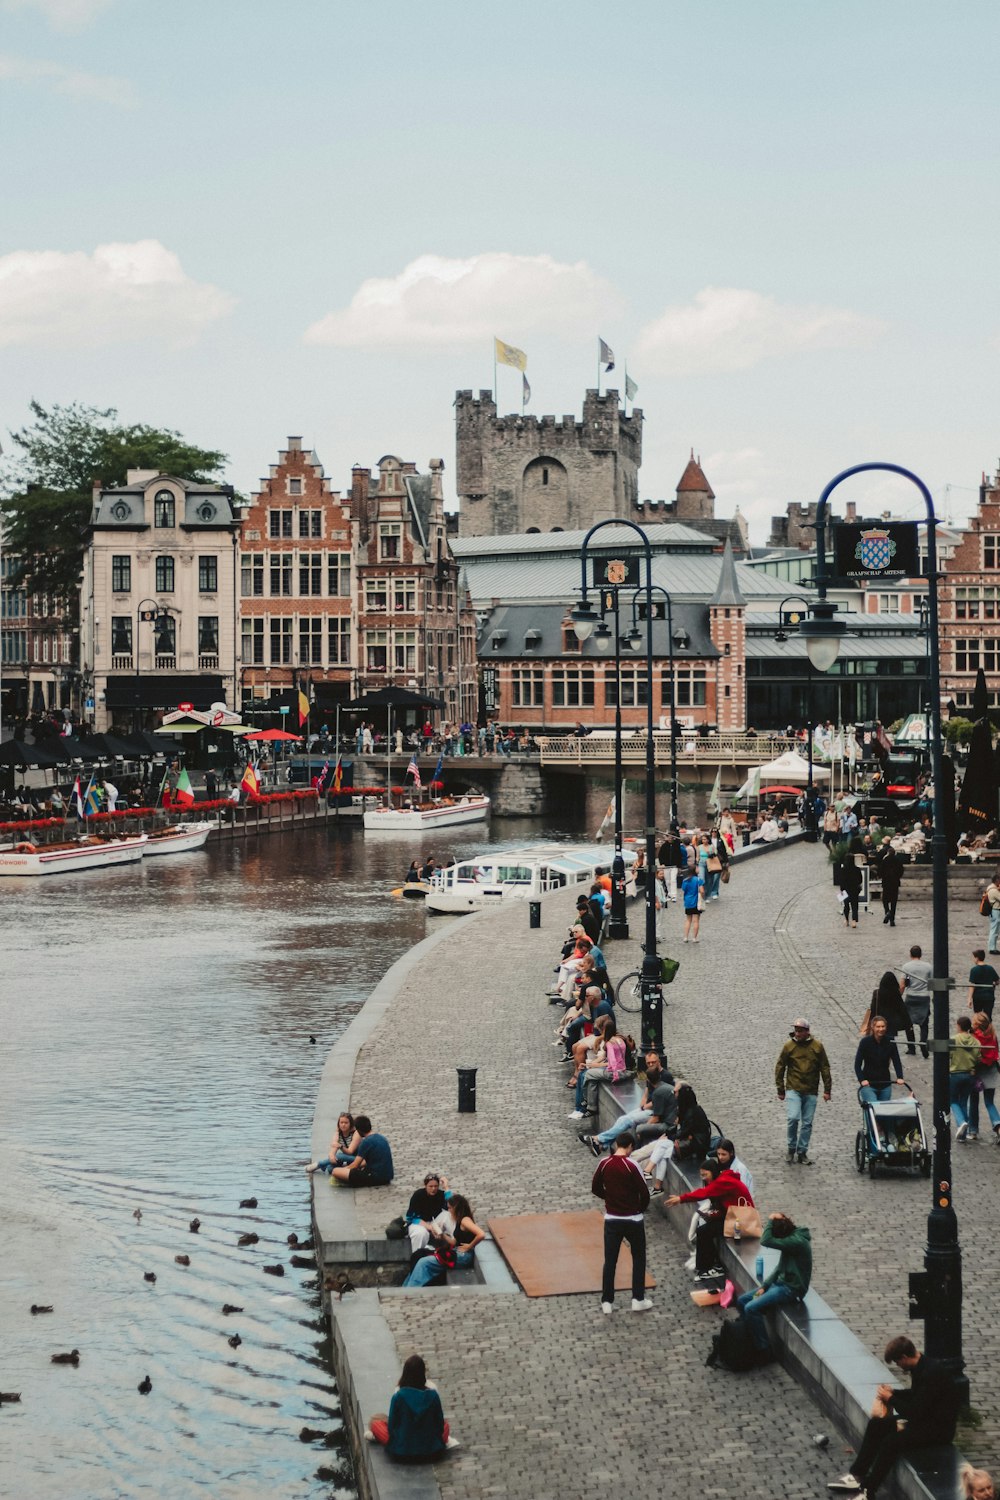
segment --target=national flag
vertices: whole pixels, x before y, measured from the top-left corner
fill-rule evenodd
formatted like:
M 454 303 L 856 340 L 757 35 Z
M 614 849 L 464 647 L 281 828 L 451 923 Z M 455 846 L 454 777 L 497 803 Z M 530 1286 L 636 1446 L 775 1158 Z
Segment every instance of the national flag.
M 435 782 L 440 782 L 443 772 L 443 756 L 439 755 L 437 763 L 434 771 L 432 780 Z
M 718 811 L 720 807 L 721 785 L 721 765 L 716 775 L 707 805 L 707 809 L 712 809 Z
M 162 802 L 164 806 L 168 805 L 169 800 L 168 789 L 168 770 L 165 766 L 161 783 L 153 803 L 154 807 Z
M 413 776 L 414 786 L 418 788 L 422 787 L 422 782 L 418 765 L 416 752 L 414 752 L 405 772 L 405 776 Z
M 341 755 L 338 754 L 333 776 L 332 781 L 332 790 L 334 794 L 339 795 L 341 791 L 342 783 L 342 774 Z
M 248 762 L 241 781 L 241 788 L 250 796 L 255 796 L 259 794 L 259 780 L 256 769 L 252 763 Z
M 761 768 L 757 767 L 751 773 L 749 789 L 749 796 L 753 797 L 759 800 L 760 796 L 761 782 Z
M 524 407 L 531 401 L 531 389 L 526 376 L 522 372 L 522 406 Z
M 601 841 L 605 831 L 615 821 L 617 797 L 614 794 L 596 834 L 596 840 Z
M 99 812 L 100 808 L 100 790 L 94 783 L 93 774 L 91 777 L 84 798 L 86 816 L 91 816 Z
M 638 387 L 636 382 L 630 378 L 626 369 L 624 387 L 626 401 L 634 401 L 638 391 Z
M 527 357 L 525 352 L 495 337 L 495 359 L 498 363 L 510 366 L 517 369 L 523 373 L 526 369 Z
M 187 770 L 183 768 L 180 772 L 174 792 L 173 800 L 178 806 L 189 807 L 193 805 L 195 799 L 193 790 Z
M 327 779 L 329 772 L 329 761 L 326 760 L 314 783 L 317 793 L 322 795 L 325 790 Z
M 78 819 L 84 818 L 84 811 L 80 779 L 79 775 L 77 775 L 74 782 L 72 794 L 75 803 Z
M 310 703 L 306 694 L 300 688 L 298 691 L 298 705 L 299 725 L 300 729 L 307 722 L 310 712 Z
M 605 365 L 605 374 L 609 373 L 615 369 L 615 357 L 613 351 L 603 338 L 599 338 L 599 362 Z

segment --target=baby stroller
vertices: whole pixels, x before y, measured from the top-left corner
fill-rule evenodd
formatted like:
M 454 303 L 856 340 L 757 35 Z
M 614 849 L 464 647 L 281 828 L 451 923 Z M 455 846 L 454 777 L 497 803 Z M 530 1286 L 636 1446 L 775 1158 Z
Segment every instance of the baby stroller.
M 932 1159 L 918 1101 L 909 1086 L 893 1083 L 889 1100 L 870 1102 L 861 1099 L 862 1089 L 857 1090 L 862 1112 L 862 1126 L 856 1135 L 855 1158 L 857 1171 L 862 1174 L 866 1169 L 873 1179 L 878 1168 L 900 1169 L 930 1177 Z

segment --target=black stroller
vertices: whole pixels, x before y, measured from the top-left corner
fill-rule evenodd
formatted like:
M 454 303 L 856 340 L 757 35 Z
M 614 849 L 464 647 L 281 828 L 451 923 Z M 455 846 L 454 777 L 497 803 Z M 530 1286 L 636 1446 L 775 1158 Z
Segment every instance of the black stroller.
M 855 1158 L 857 1171 L 862 1174 L 866 1169 L 873 1179 L 879 1168 L 908 1171 L 930 1177 L 932 1158 L 917 1098 L 908 1085 L 893 1083 L 890 1098 L 883 1102 L 862 1100 L 862 1088 L 857 1089 L 862 1112 L 862 1125 L 856 1135 Z

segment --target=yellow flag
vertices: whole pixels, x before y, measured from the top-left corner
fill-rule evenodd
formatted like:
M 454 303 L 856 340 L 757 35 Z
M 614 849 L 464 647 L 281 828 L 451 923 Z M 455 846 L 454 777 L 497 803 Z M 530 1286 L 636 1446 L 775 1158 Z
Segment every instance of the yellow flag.
M 299 727 L 306 723 L 309 717 L 310 709 L 309 699 L 305 693 L 300 690 L 298 692 L 298 707 Z
M 527 359 L 525 352 L 495 337 L 495 357 L 497 362 L 516 368 L 523 373 L 526 369 Z

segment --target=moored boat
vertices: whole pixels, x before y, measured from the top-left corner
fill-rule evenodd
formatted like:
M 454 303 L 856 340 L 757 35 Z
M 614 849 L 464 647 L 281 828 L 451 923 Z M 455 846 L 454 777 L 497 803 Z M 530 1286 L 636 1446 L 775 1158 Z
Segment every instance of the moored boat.
M 122 838 L 105 838 L 90 834 L 75 840 L 37 846 L 27 840 L 0 850 L 0 876 L 39 876 L 136 862 L 141 860 L 148 840 L 145 834 Z
M 208 821 L 188 824 L 177 824 L 151 833 L 143 852 L 144 858 L 169 854 L 186 852 L 203 848 L 214 825 Z
M 366 831 L 392 832 L 414 831 L 486 821 L 490 811 L 490 798 L 484 795 L 469 794 L 460 798 L 444 798 L 439 801 L 407 806 L 384 806 L 366 809 L 363 818 L 363 825 Z
M 614 850 L 599 845 L 537 844 L 504 851 L 490 850 L 435 871 L 426 900 L 426 910 L 431 913 L 462 914 L 508 903 L 512 900 L 538 899 L 548 892 L 576 886 L 587 891 L 598 871 L 609 869 Z M 635 858 L 635 850 L 627 849 L 622 853 L 629 873 Z

